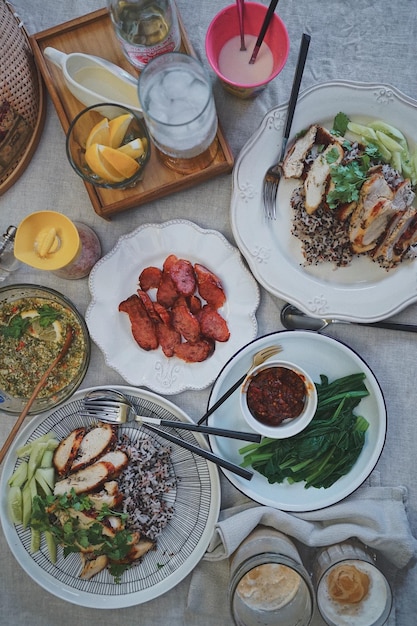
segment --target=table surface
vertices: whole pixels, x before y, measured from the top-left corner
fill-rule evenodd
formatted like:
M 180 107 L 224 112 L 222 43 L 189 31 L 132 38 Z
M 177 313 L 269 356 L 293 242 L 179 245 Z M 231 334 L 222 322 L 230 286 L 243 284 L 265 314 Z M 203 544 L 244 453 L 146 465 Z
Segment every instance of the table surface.
M 301 89 L 326 81 L 340 79 L 393 85 L 404 93 L 416 99 L 415 62 L 417 55 L 417 3 L 413 0 L 398 3 L 391 0 L 281 0 L 277 10 L 288 27 L 291 45 L 288 61 L 281 73 L 256 100 L 242 101 L 224 92 L 211 71 L 219 119 L 235 157 L 255 131 L 268 110 L 287 101 L 302 33 L 310 33 L 312 41 Z M 144 224 L 160 223 L 173 218 L 189 219 L 202 227 L 218 230 L 234 245 L 230 221 L 231 175 L 224 175 L 190 189 L 120 214 L 108 223 L 94 213 L 84 186 L 66 161 L 64 134 L 52 103 L 48 97 L 44 131 L 34 156 L 23 175 L 0 199 L 0 232 L 12 223 L 16 225 L 28 214 L 43 209 L 55 210 L 88 224 L 98 233 L 104 255 L 113 248 L 119 237 Z M 417 448 L 417 428 L 414 423 L 417 404 L 417 387 L 415 383 L 415 335 L 347 325 L 334 325 L 326 331 L 328 335 L 341 340 L 362 356 L 374 372 L 384 391 L 388 414 L 388 429 L 385 447 L 377 466 L 384 485 L 407 485 L 409 492 L 408 512 L 413 534 L 417 535 L 417 492 L 414 455 Z M 0 539 L 1 585 L 0 593 L 1 623 L 39 626 L 85 624 L 98 617 L 96 611 L 67 604 L 43 590 L 23 572 L 1 535 Z M 161 598 L 137 607 L 100 612 L 99 618 L 104 626 L 137 623 L 155 626 L 166 623 L 168 614 L 172 625 L 185 624 L 186 604 L 192 574 Z M 66 2 L 51 0 L 16 0 L 13 5 L 28 31 L 32 34 L 103 7 L 101 0 L 73 0 Z M 210 72 L 204 50 L 204 37 L 210 20 L 228 1 L 197 2 L 178 0 L 178 5 L 193 46 Z M 88 280 L 68 281 L 23 266 L 13 277 L 13 282 L 42 283 L 67 295 L 84 315 L 90 299 Z M 412 566 L 400 578 L 395 591 L 397 626 L 408 626 L 415 622 L 417 570 Z M 259 336 L 282 329 L 278 315 L 284 303 L 263 289 L 257 315 Z M 107 366 L 99 349 L 93 343 L 91 363 L 81 387 L 103 384 L 125 384 L 120 376 Z M 187 391 L 168 398 L 191 415 L 199 415 L 206 408 L 210 387 L 201 391 Z M 222 475 L 222 508 L 246 501 Z M 413 305 L 395 316 L 397 321 L 417 324 L 417 305 Z M 0 414 L 0 444 L 5 440 L 13 425 L 13 417 Z M 220 606 L 218 624 L 231 624 L 226 607 Z M 212 563 L 207 575 L 216 576 L 216 565 Z M 195 624 L 204 622 L 190 619 L 186 623 Z

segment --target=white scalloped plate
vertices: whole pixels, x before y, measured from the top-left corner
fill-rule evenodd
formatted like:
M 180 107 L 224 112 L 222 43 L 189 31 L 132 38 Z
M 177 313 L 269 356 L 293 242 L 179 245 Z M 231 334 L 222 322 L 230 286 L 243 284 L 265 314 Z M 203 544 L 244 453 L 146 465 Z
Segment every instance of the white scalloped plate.
M 90 275 L 89 284 L 92 300 L 86 312 L 86 321 L 91 337 L 102 351 L 107 364 L 118 372 L 130 385 L 147 387 L 158 393 L 166 395 L 179 393 L 187 389 L 203 389 L 211 384 L 222 367 L 237 350 L 257 335 L 257 325 L 255 313 L 259 303 L 259 290 L 256 282 L 244 265 L 238 249 L 234 247 L 219 233 L 213 230 L 204 230 L 192 222 L 181 220 L 174 220 L 159 224 L 147 224 L 120 238 L 115 247 L 95 265 Z M 160 267 L 170 253 L 195 263 L 201 263 L 217 274 L 224 287 L 227 299 L 220 312 L 227 321 L 230 332 L 230 339 L 224 343 L 217 342 L 214 354 L 202 363 L 187 363 L 175 357 L 166 358 L 160 348 L 147 352 L 138 346 L 132 336 L 128 316 L 117 311 L 119 303 L 135 292 L 138 286 L 138 277 L 142 269 L 150 265 Z
M 417 300 L 417 261 L 405 262 L 397 269 L 387 272 L 367 258 L 355 259 L 349 268 L 336 268 L 329 263 L 321 263 L 313 267 L 304 267 L 300 243 L 291 233 L 291 219 L 290 198 L 294 185 L 294 181 L 281 181 L 278 192 L 276 221 L 267 221 L 263 216 L 262 193 L 263 177 L 268 167 L 277 160 L 283 133 L 287 103 L 270 111 L 264 118 L 259 128 L 243 148 L 235 164 L 233 175 L 233 189 L 231 205 L 231 220 L 234 236 L 255 277 L 270 293 L 295 305 L 306 313 L 317 316 L 326 316 L 360 322 L 376 321 L 391 316 Z M 341 110 L 357 122 L 381 119 L 401 129 L 408 139 L 410 149 L 414 149 L 417 142 L 417 102 L 391 86 L 343 81 L 332 81 L 309 88 L 300 95 L 293 122 L 291 138 L 315 121 L 331 129 L 335 115 Z

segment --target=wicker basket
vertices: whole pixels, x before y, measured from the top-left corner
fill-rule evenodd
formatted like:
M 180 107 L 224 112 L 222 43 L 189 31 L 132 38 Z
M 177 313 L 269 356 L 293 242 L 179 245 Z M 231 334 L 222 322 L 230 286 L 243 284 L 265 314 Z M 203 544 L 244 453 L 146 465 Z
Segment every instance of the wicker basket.
M 23 172 L 30 160 L 37 145 L 44 124 L 45 91 L 42 79 L 34 60 L 29 40 L 23 26 L 14 13 L 11 5 L 4 0 L 0 0 L 0 46 L 2 61 L 0 67 L 0 194 L 10 187 Z

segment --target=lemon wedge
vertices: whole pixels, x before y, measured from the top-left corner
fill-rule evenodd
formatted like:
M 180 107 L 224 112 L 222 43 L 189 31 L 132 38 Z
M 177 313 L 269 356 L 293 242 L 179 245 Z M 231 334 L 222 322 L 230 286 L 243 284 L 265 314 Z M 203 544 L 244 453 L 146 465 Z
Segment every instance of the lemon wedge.
M 87 138 L 86 143 L 86 150 L 95 143 L 105 145 L 110 145 L 110 134 L 109 121 L 107 118 L 103 118 L 101 121 L 96 124 L 90 132 Z
M 86 151 L 85 156 L 87 163 L 93 172 L 94 172 L 104 180 L 110 182 L 120 182 L 133 176 L 138 170 L 140 166 L 132 157 L 116 149 L 98 144 L 94 144 Z
M 146 146 L 145 141 L 147 140 L 142 140 L 139 138 L 137 138 L 128 143 L 123 145 L 118 148 L 118 151 L 129 156 L 134 159 L 138 159 L 144 154 Z
M 120 147 L 125 136 L 130 123 L 133 118 L 133 114 L 129 113 L 117 117 L 113 119 L 108 122 L 109 128 L 109 143 L 97 142 L 98 143 L 109 146 L 113 148 L 118 148 Z
M 41 327 L 39 313 L 35 310 L 21 312 L 21 318 L 30 318 L 33 320 L 27 332 L 33 337 L 46 342 L 58 342 L 62 340 L 62 325 L 57 319 L 51 324 L 45 327 Z

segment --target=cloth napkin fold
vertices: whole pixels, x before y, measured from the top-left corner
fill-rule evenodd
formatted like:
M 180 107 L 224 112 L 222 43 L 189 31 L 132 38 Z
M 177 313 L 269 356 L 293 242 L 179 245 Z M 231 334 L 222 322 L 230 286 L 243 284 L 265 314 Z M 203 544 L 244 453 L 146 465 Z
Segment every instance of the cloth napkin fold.
M 260 524 L 277 529 L 295 540 L 307 555 L 318 547 L 334 544 L 355 537 L 376 551 L 385 565 L 385 571 L 393 587 L 396 571 L 411 565 L 417 555 L 417 541 L 411 532 L 406 511 L 407 491 L 405 487 L 379 487 L 379 473 L 375 471 L 366 484 L 340 503 L 316 511 L 301 513 L 289 513 L 250 502 L 221 511 L 212 539 L 203 560 L 195 570 L 191 579 L 186 616 L 186 625 L 203 623 L 207 626 L 211 624 L 232 624 L 232 618 L 228 612 L 227 595 L 229 565 L 228 558 L 252 530 Z M 387 622 L 389 626 L 395 626 L 395 608 Z M 317 615 L 313 624 L 323 624 Z

